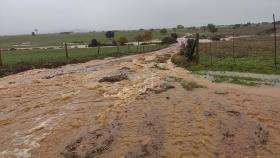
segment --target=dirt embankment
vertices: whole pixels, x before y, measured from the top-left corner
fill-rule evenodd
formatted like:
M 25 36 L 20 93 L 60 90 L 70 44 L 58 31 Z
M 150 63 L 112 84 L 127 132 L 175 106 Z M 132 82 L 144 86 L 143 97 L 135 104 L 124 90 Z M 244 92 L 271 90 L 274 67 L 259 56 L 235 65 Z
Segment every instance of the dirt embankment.
M 45 158 L 63 157 L 68 158 L 105 157 L 107 158 L 116 157 L 122 158 L 153 157 L 171 158 L 188 157 L 224 157 L 228 158 L 247 157 L 266 157 L 275 158 L 280 157 L 280 89 L 271 87 L 248 87 L 226 84 L 215 84 L 192 75 L 185 70 L 174 66 L 169 60 L 171 56 L 176 50 L 176 45 L 163 50 L 147 54 L 124 57 L 117 59 L 109 59 L 89 62 L 84 64 L 70 65 L 56 69 L 34 70 L 0 79 L 0 157 Z

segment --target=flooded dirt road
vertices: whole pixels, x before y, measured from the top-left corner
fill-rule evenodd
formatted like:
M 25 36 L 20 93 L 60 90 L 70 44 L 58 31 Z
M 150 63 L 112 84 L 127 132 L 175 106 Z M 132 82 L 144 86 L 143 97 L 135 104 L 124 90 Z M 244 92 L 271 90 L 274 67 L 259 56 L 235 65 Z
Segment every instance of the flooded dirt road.
M 203 158 L 207 157 L 214 158 L 239 158 L 243 157 L 254 158 L 280 158 L 280 89 L 276 87 L 249 87 L 227 84 L 215 84 L 201 78 L 194 76 L 184 69 L 176 67 L 169 60 L 176 50 L 177 46 L 175 45 L 166 49 L 155 52 L 139 55 L 93 61 L 84 64 L 70 65 L 55 69 L 32 70 L 0 79 L 0 158 L 7 158 L 135 158 L 141 157 L 154 158 Z

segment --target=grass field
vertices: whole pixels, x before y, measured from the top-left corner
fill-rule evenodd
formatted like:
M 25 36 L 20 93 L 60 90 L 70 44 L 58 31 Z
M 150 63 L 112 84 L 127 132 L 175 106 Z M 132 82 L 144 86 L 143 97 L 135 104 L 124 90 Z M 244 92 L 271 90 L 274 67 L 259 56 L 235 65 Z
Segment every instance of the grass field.
M 92 32 L 90 33 L 75 33 L 70 35 L 52 34 L 40 34 L 36 36 L 27 35 L 7 36 L 0 36 L 0 48 L 4 49 L 13 48 L 18 48 L 14 45 L 19 45 L 23 43 L 30 43 L 26 46 L 22 45 L 17 47 L 33 47 L 56 46 L 61 46 L 65 43 L 87 44 L 89 42 L 94 38 L 103 43 L 108 43 L 112 40 L 105 38 L 105 32 Z M 199 27 L 193 28 L 195 27 L 190 27 L 182 29 L 168 29 L 168 32 L 165 34 L 160 33 L 160 29 L 155 29 L 152 31 L 153 39 L 161 39 L 168 36 L 172 33 L 177 33 L 180 37 L 187 33 L 193 33 L 191 34 L 199 33 L 204 36 L 211 36 L 211 33 L 206 29 Z M 272 28 L 272 24 L 269 25 L 253 26 L 236 28 L 235 33 L 237 36 L 246 35 L 256 35 L 260 32 Z M 129 31 L 115 31 L 115 39 L 117 39 L 121 36 L 127 37 L 130 42 L 135 41 L 135 36 L 139 35 L 144 33 L 144 31 L 136 30 Z M 231 36 L 233 31 L 232 26 L 219 26 L 217 34 L 225 36 Z M 278 33 L 280 33 L 280 26 L 276 26 L 278 27 Z
M 188 63 L 184 58 L 185 57 L 175 56 L 174 61 L 180 66 L 186 67 L 190 70 L 195 71 L 207 70 L 216 71 L 225 71 L 248 72 L 256 73 L 273 74 L 280 74 L 280 44 L 277 45 L 277 54 L 276 58 L 278 63 L 277 68 L 275 68 L 274 47 L 274 41 L 272 36 L 256 36 L 252 37 L 235 39 L 235 49 L 233 53 L 233 41 L 223 41 L 215 42 L 211 43 L 211 50 L 210 47 L 210 43 L 206 43 L 200 44 L 200 63 L 197 65 Z M 276 38 L 279 42 L 280 37 Z
M 119 46 L 119 50 L 117 47 L 106 47 L 100 48 L 100 51 L 98 55 L 98 48 L 77 48 L 68 50 L 69 59 L 66 59 L 65 50 L 61 49 L 52 49 L 40 50 L 42 49 L 34 50 L 10 51 L 2 52 L 2 58 L 4 66 L 0 68 L 0 77 L 6 76 L 12 74 L 35 68 L 52 68 L 68 64 L 84 62 L 95 59 L 102 59 L 108 57 L 117 57 L 121 56 L 147 52 L 153 51 L 165 48 L 168 46 L 166 45 L 141 45 L 138 50 L 136 46 L 130 46 L 128 49 L 128 46 Z
M 23 43 L 31 43 L 27 46 L 17 46 L 20 47 L 34 47 L 55 46 L 63 46 L 63 43 L 74 43 L 78 45 L 79 44 L 87 44 L 94 38 L 103 43 L 109 43 L 113 42 L 109 39 L 105 37 L 105 32 L 95 32 L 91 33 L 76 33 L 68 35 L 52 34 L 45 34 L 34 36 L 29 35 L 11 36 L 0 36 L 0 48 L 4 49 L 11 48 L 16 48 L 18 47 L 13 45 L 19 45 Z M 134 39 L 137 35 L 142 34 L 145 32 L 143 31 L 117 31 L 119 32 L 115 32 L 115 39 L 117 39 L 122 36 L 123 36 L 127 37 L 130 42 L 135 41 Z M 153 39 L 159 39 L 159 40 L 165 37 L 170 36 L 171 30 L 167 31 L 169 32 L 165 34 L 160 33 L 159 30 L 154 30 L 153 33 Z

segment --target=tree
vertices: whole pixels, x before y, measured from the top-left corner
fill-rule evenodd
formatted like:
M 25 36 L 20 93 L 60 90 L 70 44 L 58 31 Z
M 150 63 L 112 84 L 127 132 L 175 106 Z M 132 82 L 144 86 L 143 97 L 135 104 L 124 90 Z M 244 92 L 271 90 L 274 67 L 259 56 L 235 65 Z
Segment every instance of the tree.
M 116 37 L 115 36 L 115 35 L 114 31 L 107 31 L 105 34 L 106 37 L 111 39 L 112 38 Z
M 124 44 L 128 43 L 128 39 L 126 37 L 122 36 L 123 37 L 119 37 L 118 42 L 122 45 L 126 45 Z
M 160 33 L 165 34 L 167 33 L 167 29 L 165 28 L 164 28 L 160 30 Z
M 32 32 L 31 35 L 34 36 L 36 35 L 35 32 Z
M 92 47 L 96 47 L 100 45 L 98 41 L 96 39 L 92 39 L 90 44 L 87 46 Z
M 177 39 L 178 37 L 177 33 L 172 33 L 171 36 L 172 38 Z
M 182 25 L 177 25 L 177 29 L 184 29 L 184 26 Z
M 143 39 L 144 41 L 148 41 L 152 39 L 152 32 L 150 31 L 145 31 L 144 36 L 143 34 Z
M 207 30 L 207 26 L 202 26 L 201 29 L 205 32 Z
M 137 35 L 135 38 L 135 39 L 138 43 L 137 47 L 137 51 L 139 51 L 139 43 L 144 41 L 144 37 L 141 35 Z
M 144 37 L 141 35 L 137 35 L 135 38 L 135 39 L 138 43 L 139 46 L 139 42 L 143 42 L 144 41 Z
M 208 26 L 207 26 L 209 31 L 214 34 L 216 32 L 218 32 L 218 30 L 214 24 L 208 24 Z

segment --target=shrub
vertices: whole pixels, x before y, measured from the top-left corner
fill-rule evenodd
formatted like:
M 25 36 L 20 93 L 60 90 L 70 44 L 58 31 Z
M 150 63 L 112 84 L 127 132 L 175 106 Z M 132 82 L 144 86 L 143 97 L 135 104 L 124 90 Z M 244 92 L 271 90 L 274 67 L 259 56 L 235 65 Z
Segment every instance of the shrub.
M 148 41 L 152 39 L 152 32 L 150 31 L 145 31 L 144 36 L 143 34 L 143 39 L 146 41 Z
M 162 43 L 165 44 L 172 44 L 177 42 L 176 39 L 175 39 L 172 37 L 166 37 L 162 39 Z
M 214 24 L 208 24 L 208 26 L 207 26 L 210 32 L 213 33 L 218 32 L 218 30 Z
M 96 39 L 92 39 L 90 45 L 89 43 L 88 47 L 96 47 L 100 45 L 100 44 Z
M 123 37 L 119 37 L 118 42 L 122 45 L 126 45 L 124 44 L 128 43 L 128 39 L 126 37 L 122 36 Z
M 172 38 L 177 39 L 178 37 L 179 36 L 175 33 L 172 33 L 171 36 Z
M 135 38 L 135 39 L 138 43 L 139 46 L 139 42 L 143 42 L 144 41 L 144 37 L 141 35 L 137 35 Z
M 167 33 L 167 29 L 165 28 L 164 28 L 160 30 L 160 33 L 165 34 Z
M 184 29 L 184 26 L 182 25 L 177 25 L 177 29 Z
M 193 39 L 188 39 L 187 41 L 187 45 L 181 45 L 180 52 L 180 54 L 186 56 L 188 61 L 191 62 L 197 59 L 197 56 L 195 54 L 195 50 L 193 50 L 195 42 L 195 40 Z
M 271 29 L 266 29 L 262 31 L 257 33 L 259 35 L 266 35 L 274 33 L 274 28 L 269 28 Z
M 212 40 L 215 41 L 220 41 L 222 39 L 220 38 L 225 38 L 225 36 L 221 35 L 214 35 L 213 37 L 212 35 Z
M 114 38 L 115 35 L 113 31 L 107 31 L 105 34 L 106 37 L 109 38 Z
M 171 59 L 172 62 L 178 66 L 181 67 L 187 68 L 191 65 L 190 62 L 188 62 L 187 58 L 185 56 L 178 53 L 178 54 L 173 55 Z

